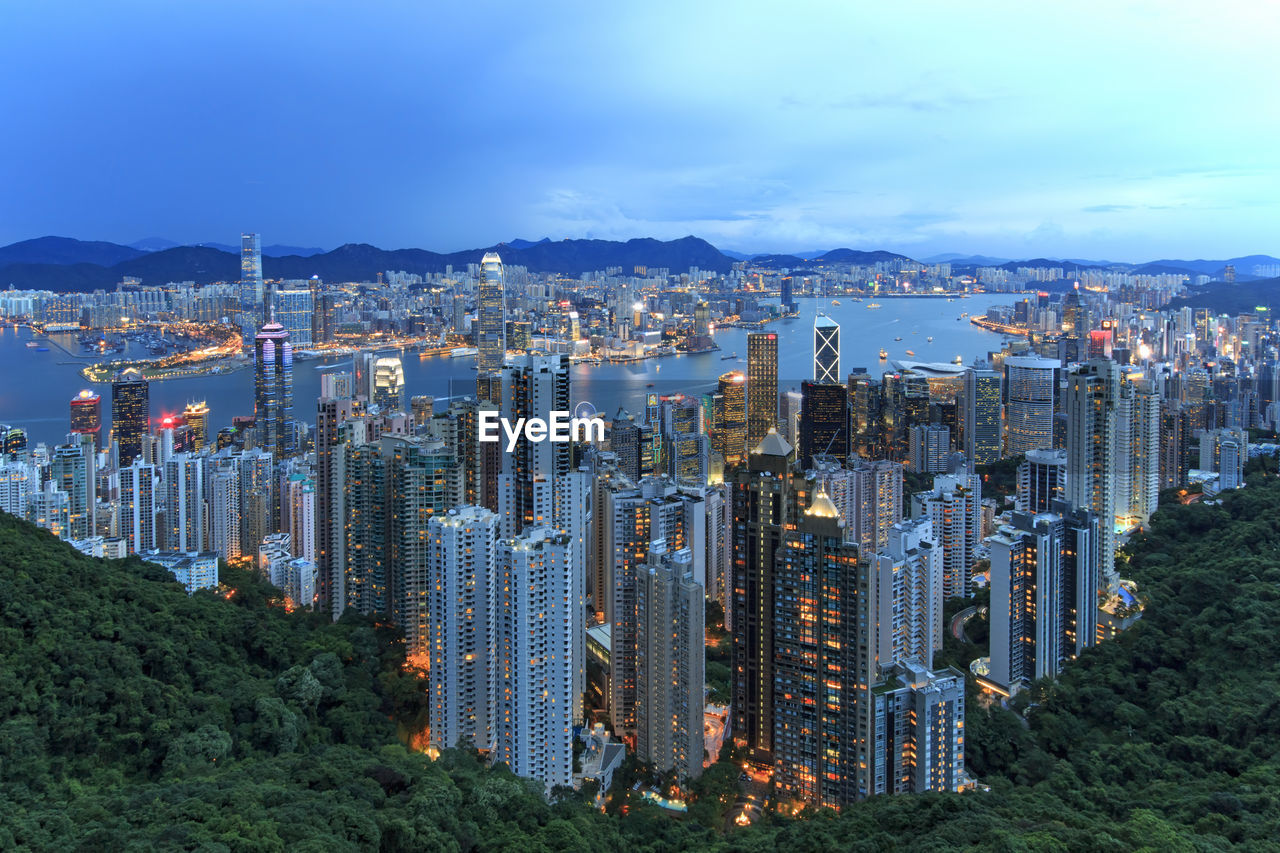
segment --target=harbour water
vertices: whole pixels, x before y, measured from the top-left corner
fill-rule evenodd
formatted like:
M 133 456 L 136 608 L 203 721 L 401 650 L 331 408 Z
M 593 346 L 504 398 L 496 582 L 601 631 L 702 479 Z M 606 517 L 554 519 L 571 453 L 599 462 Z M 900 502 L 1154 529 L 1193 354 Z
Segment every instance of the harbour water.
M 841 378 L 858 366 L 875 376 L 890 366 L 877 355 L 884 346 L 890 359 L 948 363 L 960 355 L 966 363 L 1000 346 L 1003 337 L 958 319 L 962 313 L 983 314 L 988 306 L 1009 301 L 1008 294 L 986 294 L 952 301 L 942 298 L 879 298 L 879 310 L 844 298 L 837 307 L 828 299 L 799 299 L 799 316 L 776 321 L 759 330 L 779 334 L 779 389 L 796 388 L 812 375 L 813 323 L 818 311 L 829 315 L 841 325 Z M 32 335 L 27 328 L 0 327 L 0 423 L 27 428 L 31 443 L 62 443 L 69 425 L 69 401 L 81 388 L 90 387 L 102 396 L 104 430 L 110 427 L 110 384 L 88 385 L 78 370 L 104 357 L 81 355 L 73 333 L 55 334 L 45 353 L 26 346 Z M 747 333 L 757 329 L 726 328 L 715 332 L 718 351 L 650 359 L 626 364 L 574 365 L 572 383 L 574 402 L 589 401 L 597 410 L 612 415 L 620 405 L 639 413 L 645 394 L 703 393 L 713 388 L 721 374 L 731 370 L 746 371 Z M 229 425 L 233 416 L 253 413 L 253 376 L 251 369 L 152 382 L 150 388 L 152 419 L 180 412 L 189 401 L 205 400 L 210 408 L 210 425 L 214 430 Z M 403 354 L 406 397 L 429 394 L 437 399 L 474 394 L 474 357 L 420 359 L 416 353 Z M 323 370 L 341 370 L 350 359 L 302 360 L 294 365 L 294 417 L 314 424 L 314 407 Z M 135 345 L 120 358 L 146 355 Z

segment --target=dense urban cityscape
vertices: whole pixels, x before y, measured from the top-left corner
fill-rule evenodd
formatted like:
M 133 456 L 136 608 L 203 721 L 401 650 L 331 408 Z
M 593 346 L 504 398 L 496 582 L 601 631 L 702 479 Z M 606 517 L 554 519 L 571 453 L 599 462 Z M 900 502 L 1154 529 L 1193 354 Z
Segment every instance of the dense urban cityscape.
M 461 745 L 551 789 L 597 783 L 600 804 L 628 754 L 650 770 L 653 798 L 668 810 L 686 810 L 691 782 L 728 755 L 743 768 L 740 824 L 762 809 L 843 808 L 873 795 L 981 789 L 965 762 L 966 677 L 983 703 L 1001 702 L 1066 669 L 1086 648 L 1109 641 L 1142 616 L 1142 590 L 1124 576 L 1123 543 L 1149 521 L 1166 489 L 1199 501 L 1242 486 L 1248 458 L 1277 450 L 1248 437 L 1277 423 L 1276 330 L 1266 311 L 1227 317 L 1170 303 L 1187 290 L 1191 276 L 1037 267 L 955 269 L 892 255 L 869 265 L 820 259 L 799 269 L 735 261 L 727 273 L 615 267 L 575 277 L 531 273 L 491 251 L 467 267 L 423 275 L 385 269 L 360 282 L 264 280 L 259 235 L 243 234 L 239 282 L 150 284 L 133 278 L 91 293 L 6 290 L 0 315 L 30 329 L 29 349 L 70 336 L 95 359 L 141 335 L 152 353 L 92 363 L 85 377 L 110 376 L 69 396 L 67 440 L 50 447 L 6 426 L 0 505 L 98 558 L 140 557 L 169 569 L 188 591 L 236 592 L 219 581 L 219 563 L 251 567 L 282 592 L 285 607 L 341 616 L 350 609 L 396 626 L 423 681 L 429 713 L 411 743 L 430 754 Z M 930 313 L 993 332 L 986 351 L 945 361 L 887 360 L 889 324 L 877 324 L 880 364 L 847 365 L 833 309 L 842 303 L 887 321 L 893 304 L 926 299 Z M 635 386 L 617 411 L 600 412 L 573 392 L 571 366 L 668 358 L 731 362 L 715 384 L 666 395 Z M 148 395 L 174 360 L 170 347 L 205 372 L 247 362 L 237 381 L 252 386 L 252 411 L 221 413 L 194 399 L 178 414 L 156 413 Z M 990 647 L 965 670 L 934 664 L 948 629 L 961 638 L 977 607 L 945 625 L 947 602 L 971 604 L 980 592 Z M 405 387 L 405 360 L 473 364 L 473 384 L 440 400 Z M 306 361 L 337 351 L 344 360 L 321 370 L 319 397 L 300 399 L 293 380 Z M 786 390 L 778 355 L 787 348 L 811 354 L 811 373 Z M 747 326 L 745 363 L 716 344 L 731 326 Z M 978 317 L 963 308 L 981 292 L 1008 294 Z M 780 326 L 804 301 L 816 306 L 809 326 Z M 993 490 L 993 470 L 1017 468 Z

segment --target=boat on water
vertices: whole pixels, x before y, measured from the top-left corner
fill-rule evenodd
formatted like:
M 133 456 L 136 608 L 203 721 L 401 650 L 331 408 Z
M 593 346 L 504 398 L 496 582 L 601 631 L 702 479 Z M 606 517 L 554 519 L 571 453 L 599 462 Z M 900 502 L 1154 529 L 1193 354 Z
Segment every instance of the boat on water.
M 841 304 L 842 303 L 838 300 L 834 299 L 830 302 L 832 306 L 840 306 Z
M 887 351 L 882 347 L 879 352 L 879 356 L 880 360 L 887 360 L 888 355 Z
M 645 387 L 650 388 L 654 387 L 654 383 L 647 383 Z
M 882 307 L 879 303 L 872 302 L 866 304 L 865 307 L 869 310 L 874 309 L 878 309 Z
M 927 342 L 931 343 L 933 342 L 933 338 L 932 336 L 928 336 L 927 338 Z
M 38 352 L 48 352 L 50 351 L 48 347 L 36 346 L 35 349 Z
M 916 354 L 915 352 L 909 349 L 905 351 L 908 356 L 914 357 Z
M 956 355 L 952 362 L 958 365 L 963 365 L 963 357 L 960 355 Z
M 39 347 L 39 344 L 35 341 L 29 341 L 25 344 L 29 348 L 35 349 Z
M 737 353 L 733 353 L 731 354 L 722 356 L 720 360 L 729 360 L 738 358 Z
M 894 338 L 895 342 L 900 342 L 904 339 L 900 336 Z
M 453 358 L 472 356 L 478 354 L 478 349 L 473 347 L 458 347 L 451 350 L 450 357 Z

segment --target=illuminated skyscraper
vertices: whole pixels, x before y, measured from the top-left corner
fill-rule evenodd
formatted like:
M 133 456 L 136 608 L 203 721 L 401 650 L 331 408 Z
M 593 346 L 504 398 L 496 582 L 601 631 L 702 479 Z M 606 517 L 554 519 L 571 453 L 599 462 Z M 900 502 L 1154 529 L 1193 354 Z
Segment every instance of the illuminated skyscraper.
M 566 442 L 531 441 L 522 433 L 513 451 L 501 453 L 501 472 L 499 476 L 499 509 L 504 537 L 515 536 L 527 527 L 553 524 L 554 517 L 554 490 L 557 479 L 571 471 L 572 445 Z M 510 357 L 502 369 L 502 414 L 512 425 L 522 418 L 549 418 L 552 411 L 571 411 L 570 378 L 568 357 L 562 355 L 526 354 Z
M 840 385 L 840 327 L 834 320 L 825 315 L 820 315 L 815 319 L 814 332 L 814 371 L 813 382 L 821 384 Z
M 844 464 L 849 454 L 849 405 L 847 388 L 839 383 L 827 384 L 806 381 L 802 383 L 798 455 L 803 468 L 811 467 L 815 455 L 826 455 Z
M 400 411 L 404 409 L 403 395 L 404 391 L 404 373 L 401 358 L 393 356 L 385 356 L 377 359 L 374 365 L 373 382 L 374 390 L 373 401 L 383 412 Z
M 776 429 L 778 398 L 778 336 L 774 333 L 749 333 L 748 339 L 747 424 L 747 448 L 757 447 L 771 428 Z
M 102 449 L 101 434 L 102 419 L 101 400 L 99 395 L 87 389 L 81 391 L 76 397 L 72 398 L 70 405 L 70 424 L 72 433 L 92 436 L 95 451 Z
M 1021 455 L 1040 448 L 1054 447 L 1053 425 L 1056 408 L 1058 379 L 1060 364 L 1055 360 L 1029 356 L 1017 356 L 1004 359 L 1006 406 L 1006 452 L 1010 455 Z
M 271 307 L 274 321 L 282 325 L 289 334 L 290 343 L 294 347 L 306 348 L 312 346 L 313 336 L 314 299 L 312 289 L 295 289 L 275 290 L 271 295 Z
M 738 464 L 743 460 L 745 453 L 747 426 L 746 401 L 746 377 L 739 371 L 731 371 L 720 376 L 713 439 L 713 449 L 722 455 L 726 465 Z
M 240 299 L 242 307 L 249 308 L 264 302 L 260 236 L 255 233 L 242 233 L 241 283 Z
M 962 411 L 962 448 L 970 464 L 990 464 L 1000 460 L 1002 452 L 1002 377 L 998 371 L 972 368 L 965 372 L 964 389 L 961 401 Z
M 292 349 L 288 332 L 278 323 L 267 323 L 257 335 L 255 341 L 255 414 L 259 445 L 273 452 L 278 461 L 294 453 L 292 414 Z
M 183 421 L 191 430 L 193 449 L 198 450 L 203 449 L 209 438 L 208 426 L 209 412 L 208 404 L 204 401 L 187 403 L 183 416 Z
M 138 370 L 130 368 L 118 374 L 112 385 L 112 431 L 117 451 L 117 463 L 121 468 L 126 467 L 142 454 L 143 439 L 149 433 L 149 384 Z
M 1100 555 L 1103 582 L 1110 588 L 1114 585 L 1114 562 L 1116 547 L 1117 454 L 1120 411 L 1121 379 L 1118 365 L 1109 360 L 1096 359 L 1079 366 L 1069 374 L 1065 405 L 1067 417 L 1067 464 L 1065 494 L 1072 507 L 1093 511 L 1097 515 L 1100 532 Z
M 505 286 L 503 264 L 497 253 L 487 253 L 482 257 L 478 293 L 478 304 L 476 340 L 478 349 L 477 368 L 482 372 L 497 372 L 501 367 L 506 348 L 505 321 Z

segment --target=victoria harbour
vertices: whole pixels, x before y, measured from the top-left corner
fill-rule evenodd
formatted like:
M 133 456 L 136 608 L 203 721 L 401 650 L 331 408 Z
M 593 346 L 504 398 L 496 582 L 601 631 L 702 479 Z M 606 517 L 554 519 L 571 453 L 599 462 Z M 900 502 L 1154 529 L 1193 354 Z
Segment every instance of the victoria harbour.
M 874 375 L 891 368 L 891 361 L 952 362 L 960 355 L 965 365 L 999 347 L 1003 337 L 970 324 L 961 314 L 980 315 L 991 305 L 1009 300 L 1008 294 L 979 294 L 963 298 L 882 298 L 879 309 L 867 309 L 867 303 L 808 298 L 798 300 L 798 313 L 757 328 L 723 328 L 714 332 L 718 350 L 611 364 L 576 364 L 571 368 L 574 403 L 588 401 L 599 411 L 611 416 L 619 406 L 638 412 L 645 394 L 704 393 L 727 371 L 746 370 L 747 334 L 757 330 L 779 334 L 779 389 L 796 388 L 812 375 L 813 323 L 819 312 L 834 318 L 842 326 L 841 376 L 859 367 Z M 30 329 L 0 326 L 0 357 L 7 369 L 0 374 L 0 423 L 26 428 L 32 444 L 56 445 L 66 438 L 68 401 L 84 387 L 109 397 L 109 384 L 89 385 L 79 372 L 102 358 L 79 356 L 73 333 L 54 333 L 46 352 L 25 345 L 33 339 Z M 229 426 L 233 416 L 254 414 L 252 369 L 239 370 L 151 382 L 151 419 L 181 413 L 187 402 L 206 401 L 215 427 Z M 428 395 L 438 400 L 475 395 L 474 357 L 420 357 L 412 351 L 402 354 L 406 396 Z M 308 423 L 314 420 L 313 402 L 319 394 L 321 373 L 351 365 L 349 357 L 300 360 L 294 363 L 295 418 Z M 122 356 L 136 359 L 146 354 L 133 344 Z M 103 428 L 110 429 L 110 406 L 103 409 Z M 882 345 L 887 350 L 888 361 L 878 358 Z

